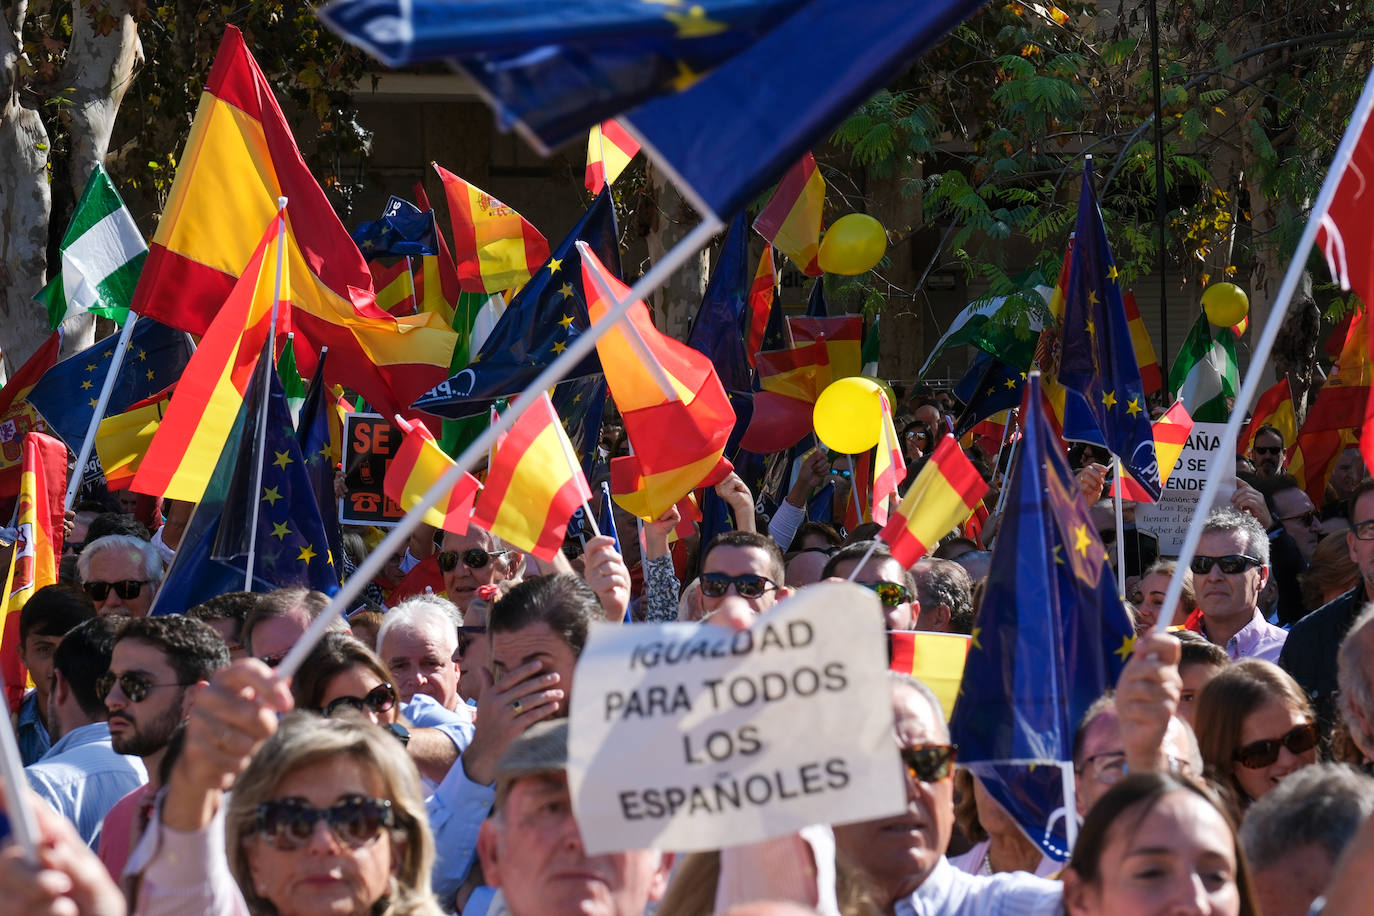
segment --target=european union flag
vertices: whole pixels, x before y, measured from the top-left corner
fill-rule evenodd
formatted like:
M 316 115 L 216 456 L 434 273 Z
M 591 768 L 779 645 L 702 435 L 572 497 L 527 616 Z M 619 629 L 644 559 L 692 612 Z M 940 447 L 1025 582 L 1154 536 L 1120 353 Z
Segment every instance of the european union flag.
M 825 297 L 823 277 L 817 277 L 814 283 L 808 301 L 806 313 L 807 317 L 829 317 L 828 305 Z
M 1044 415 L 1038 372 L 1030 377 L 1029 409 L 1023 420 L 1023 438 L 1010 483 L 1009 495 L 951 724 L 952 737 L 960 749 L 960 762 L 969 765 L 1000 802 L 1011 811 L 1031 839 L 1061 862 L 1069 851 L 1061 821 L 1074 815 L 1074 798 L 1065 799 L 1060 813 L 1059 768 L 1047 781 L 1044 764 L 1071 765 L 1074 729 L 1090 704 L 1114 684 L 1134 645 L 1134 629 L 1117 593 L 1107 557 L 1063 452 Z M 1057 827 L 1046 819 L 1047 811 L 1057 816 Z M 998 763 L 1001 776 L 987 765 Z
M 393 195 L 389 199 L 379 219 L 361 224 L 350 234 L 367 260 L 391 256 L 397 257 L 435 255 L 438 247 L 435 217 L 432 210 L 423 211 L 406 200 Z
M 620 262 L 613 206 L 608 189 L 603 189 L 575 227 L 509 304 L 479 352 L 468 366 L 415 401 L 414 408 L 448 419 L 484 414 L 497 398 L 519 394 L 590 323 L 582 281 L 581 260 L 574 243 L 585 240 L 604 264 L 619 276 Z M 593 352 L 569 374 L 569 378 L 601 374 L 600 363 Z
M 342 556 L 341 531 L 338 519 L 338 503 L 334 492 L 335 472 L 341 456 L 335 453 L 330 430 L 331 393 L 324 380 L 324 368 L 328 355 L 327 349 L 321 353 L 298 417 L 296 435 L 329 547 L 330 555 L 336 561 L 335 572 L 342 572 Z
M 555 386 L 551 401 L 572 446 L 585 476 L 590 480 L 600 441 L 601 424 L 607 397 L 607 386 L 604 375 L 598 374 L 564 381 Z
M 723 242 L 699 309 L 687 339 L 687 344 L 711 359 L 716 372 L 727 392 L 751 392 L 752 376 L 744 344 L 743 317 L 752 274 L 748 260 L 749 229 L 745 214 L 742 210 L 732 222 Z
M 979 350 L 970 368 L 953 387 L 953 394 L 966 405 L 954 425 L 953 435 L 960 438 L 982 421 L 1005 410 L 1019 406 L 1027 373 L 1015 366 Z
M 1085 161 L 1062 329 L 1062 345 L 1058 381 L 1067 389 L 1067 398 L 1079 398 L 1095 420 L 1105 444 L 1142 488 L 1157 499 L 1161 490 L 1150 415 L 1122 299 L 1122 294 L 1093 184 L 1091 159 Z M 1070 433 L 1066 410 L 1066 437 Z
M 30 390 L 27 399 L 74 453 L 79 453 L 90 425 L 119 337 L 112 335 L 54 365 Z M 132 332 L 106 407 L 106 416 L 118 414 L 140 401 L 162 391 L 179 379 L 190 357 L 192 348 L 185 334 L 149 318 L 139 317 Z

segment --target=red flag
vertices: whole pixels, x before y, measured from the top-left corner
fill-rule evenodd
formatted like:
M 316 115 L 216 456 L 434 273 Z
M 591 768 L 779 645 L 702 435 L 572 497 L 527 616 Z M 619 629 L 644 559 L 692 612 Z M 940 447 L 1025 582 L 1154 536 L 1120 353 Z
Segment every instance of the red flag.
M 1297 479 L 1314 503 L 1319 505 L 1324 501 L 1325 488 L 1336 459 L 1347 447 L 1360 441 L 1360 426 L 1372 428 L 1368 411 L 1371 376 L 1371 363 L 1368 350 L 1367 310 L 1359 308 L 1351 322 L 1340 357 L 1309 410 L 1289 455 L 1289 472 Z

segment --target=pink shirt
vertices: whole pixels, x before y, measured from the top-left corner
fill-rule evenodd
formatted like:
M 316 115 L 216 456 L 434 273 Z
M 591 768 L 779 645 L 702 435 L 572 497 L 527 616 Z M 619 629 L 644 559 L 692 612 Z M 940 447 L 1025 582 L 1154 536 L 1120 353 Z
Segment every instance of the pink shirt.
M 145 808 L 150 810 L 155 794 L 146 783 L 124 796 L 106 814 L 97 850 L 97 854 L 114 881 L 118 884 L 135 842 L 135 831 L 141 837 L 147 822 Z

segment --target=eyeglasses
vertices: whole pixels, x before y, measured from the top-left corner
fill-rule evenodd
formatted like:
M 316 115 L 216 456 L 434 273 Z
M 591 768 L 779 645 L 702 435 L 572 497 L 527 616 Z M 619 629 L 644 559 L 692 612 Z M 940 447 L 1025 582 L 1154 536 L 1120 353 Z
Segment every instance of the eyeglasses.
M 107 671 L 96 679 L 94 686 L 97 697 L 104 702 L 112 691 L 116 682 L 125 696 L 133 703 L 141 703 L 153 689 L 168 687 L 183 687 L 189 684 L 178 682 L 162 684 L 156 683 L 147 675 L 136 672 L 126 672 L 117 676 Z
M 259 657 L 259 660 L 270 668 L 275 668 L 283 661 L 287 653 L 282 652 Z
M 1357 523 L 1351 527 L 1356 538 L 1362 540 L 1374 540 L 1374 520 L 1369 520 Z
M 1209 574 L 1214 566 L 1219 566 L 1224 574 L 1233 575 L 1242 573 L 1253 567 L 1259 567 L 1263 565 L 1259 559 L 1244 555 L 1230 555 L 1219 557 L 1196 555 L 1192 560 L 1190 566 L 1193 573 L 1200 576 Z
M 503 556 L 510 552 L 505 550 L 488 552 L 479 548 L 471 548 L 460 553 L 453 551 L 440 551 L 436 556 L 436 561 L 441 572 L 450 572 L 455 568 L 459 559 L 470 569 L 474 570 L 484 568 L 492 557 Z
M 1311 527 L 1319 522 L 1319 516 L 1315 510 L 1308 510 L 1298 515 L 1286 516 L 1280 516 L 1280 521 L 1299 521 L 1305 527 Z
M 1092 779 L 1104 785 L 1114 785 L 1126 776 L 1126 756 L 1124 751 L 1114 751 L 1087 757 L 1075 771 L 1080 777 L 1088 770 Z M 1192 765 L 1187 760 L 1170 755 L 1166 755 L 1169 772 L 1185 778 L 1190 778 L 1194 775 Z
M 374 839 L 383 829 L 395 827 L 396 817 L 391 801 L 363 796 L 350 796 L 327 808 L 319 809 L 295 799 L 279 799 L 263 802 L 257 808 L 257 829 L 272 846 L 279 850 L 297 850 L 307 845 L 314 834 L 317 822 L 323 819 L 338 842 L 351 849 L 359 848 Z
M 1319 732 L 1316 723 L 1306 723 L 1292 729 L 1280 738 L 1256 741 L 1238 748 L 1233 755 L 1235 761 L 1246 768 L 1255 769 L 1270 766 L 1277 761 L 1281 747 L 1285 747 L 1294 755 L 1301 754 L 1313 749 L 1318 744 Z
M 717 598 L 725 596 L 732 585 L 739 596 L 746 599 L 752 599 L 760 597 L 769 590 L 775 590 L 780 587 L 768 578 L 754 574 L 747 574 L 736 576 L 730 576 L 723 573 L 705 573 L 700 576 L 700 591 L 703 596 Z
M 330 701 L 321 711 L 324 717 L 330 717 L 340 710 L 346 708 L 363 712 L 369 710 L 375 713 L 384 713 L 389 711 L 395 706 L 397 699 L 395 689 L 391 683 L 383 683 L 372 689 L 365 697 L 342 696 Z
M 82 584 L 83 590 L 95 601 L 104 601 L 112 589 L 121 599 L 130 600 L 139 596 L 144 585 L 148 584 L 148 580 L 122 580 L 117 582 L 89 581 Z
M 910 592 L 904 585 L 887 581 L 880 581 L 871 583 L 864 583 L 865 586 L 876 593 L 884 607 L 896 607 L 908 601 L 910 597 Z
M 464 626 L 457 628 L 458 644 L 453 660 L 457 660 L 467 652 L 477 636 L 484 635 L 487 631 L 486 626 Z
M 938 782 L 950 777 L 957 754 L 957 747 L 953 745 L 927 745 L 923 746 L 901 748 L 900 753 L 907 778 L 926 783 Z

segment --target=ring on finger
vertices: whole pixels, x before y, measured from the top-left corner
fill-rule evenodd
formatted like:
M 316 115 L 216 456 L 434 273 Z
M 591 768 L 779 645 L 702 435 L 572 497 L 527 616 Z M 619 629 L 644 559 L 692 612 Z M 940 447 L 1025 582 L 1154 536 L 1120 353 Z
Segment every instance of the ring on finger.
M 512 701 L 511 706 L 514 711 L 518 713 L 522 710 L 522 704 L 519 699 Z

